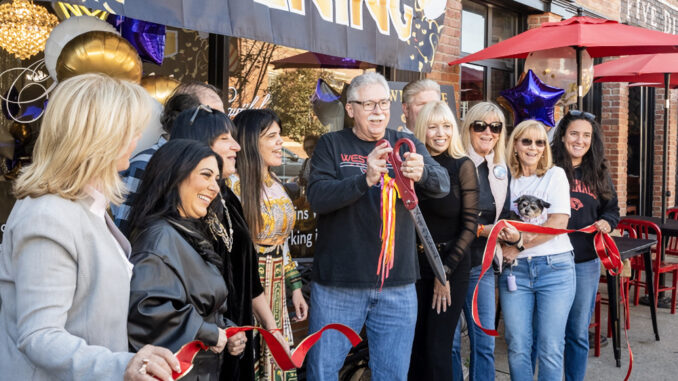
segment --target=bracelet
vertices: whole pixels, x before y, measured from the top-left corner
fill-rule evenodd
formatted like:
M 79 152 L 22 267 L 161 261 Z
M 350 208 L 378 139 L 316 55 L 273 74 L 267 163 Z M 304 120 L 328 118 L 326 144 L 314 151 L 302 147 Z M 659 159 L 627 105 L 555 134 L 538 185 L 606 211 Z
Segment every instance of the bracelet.
M 477 228 L 477 237 L 480 237 L 481 234 L 484 230 L 484 226 L 483 224 L 479 224 Z
M 518 244 L 522 241 L 522 232 L 519 232 L 519 238 L 518 240 L 514 242 L 510 242 L 506 241 L 505 242 L 507 245 L 514 246 Z

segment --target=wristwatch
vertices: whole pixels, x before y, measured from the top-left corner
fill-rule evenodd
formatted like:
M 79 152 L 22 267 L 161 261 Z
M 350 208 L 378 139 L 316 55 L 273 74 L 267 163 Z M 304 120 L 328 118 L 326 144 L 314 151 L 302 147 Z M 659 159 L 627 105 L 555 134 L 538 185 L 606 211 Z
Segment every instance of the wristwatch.
M 515 247 L 521 252 L 525 250 L 525 248 L 523 244 L 523 240 L 522 233 L 519 240 L 515 245 Z

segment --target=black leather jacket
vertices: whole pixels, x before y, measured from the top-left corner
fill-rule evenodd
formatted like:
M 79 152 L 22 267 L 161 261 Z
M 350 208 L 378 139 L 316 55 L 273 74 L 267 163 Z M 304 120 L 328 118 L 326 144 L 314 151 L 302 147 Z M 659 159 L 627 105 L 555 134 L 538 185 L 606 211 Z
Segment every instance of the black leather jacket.
M 131 349 L 137 351 L 146 344 L 151 344 L 165 347 L 174 352 L 190 341 L 199 340 L 210 346 L 216 345 L 218 340 L 218 329 L 234 325 L 226 316 L 228 291 L 222 275 L 214 265 L 207 263 L 170 223 L 162 219 L 154 223 L 137 237 L 133 243 L 131 261 L 134 265 L 133 276 L 131 281 L 130 307 L 128 319 L 128 335 Z M 186 375 L 185 380 L 218 380 L 224 352 L 217 354 L 210 351 L 201 351 L 194 360 L 194 369 Z

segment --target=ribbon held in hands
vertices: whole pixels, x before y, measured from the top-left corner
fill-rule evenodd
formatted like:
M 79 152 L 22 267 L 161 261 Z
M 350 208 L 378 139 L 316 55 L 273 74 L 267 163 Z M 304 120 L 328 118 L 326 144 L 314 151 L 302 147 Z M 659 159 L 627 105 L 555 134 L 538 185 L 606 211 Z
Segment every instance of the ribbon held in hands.
M 351 343 L 353 347 L 362 341 L 357 333 L 347 326 L 335 323 L 327 325 L 315 333 L 308 336 L 288 355 L 283 346 L 275 337 L 272 333 L 262 328 L 251 326 L 231 327 L 226 329 L 227 339 L 240 332 L 255 330 L 261 334 L 270 350 L 272 355 L 282 370 L 286 371 L 301 367 L 307 353 L 310 349 L 321 337 L 324 332 L 328 330 L 336 330 L 345 336 Z M 192 341 L 185 345 L 175 354 L 180 363 L 181 368 L 181 372 L 173 372 L 172 376 L 176 381 L 188 373 L 193 367 L 192 361 L 200 350 L 206 350 L 209 348 L 200 341 Z

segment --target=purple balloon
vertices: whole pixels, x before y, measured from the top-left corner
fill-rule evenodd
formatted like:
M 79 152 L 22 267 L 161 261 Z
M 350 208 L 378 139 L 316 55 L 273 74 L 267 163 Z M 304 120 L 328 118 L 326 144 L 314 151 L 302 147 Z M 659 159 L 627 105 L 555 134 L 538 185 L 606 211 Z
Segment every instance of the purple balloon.
M 520 83 L 516 87 L 499 92 L 508 102 L 513 110 L 515 126 L 524 120 L 533 119 L 551 127 L 555 127 L 554 112 L 554 107 L 566 90 L 549 86 L 544 83 L 529 69 Z
M 120 32 L 122 36 L 132 44 L 138 52 L 141 58 L 146 61 L 161 65 L 164 57 L 165 41 L 165 26 L 160 24 L 138 20 L 123 16 L 109 15 L 108 22 L 114 26 Z

